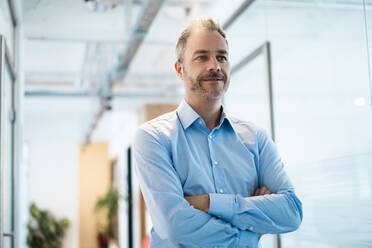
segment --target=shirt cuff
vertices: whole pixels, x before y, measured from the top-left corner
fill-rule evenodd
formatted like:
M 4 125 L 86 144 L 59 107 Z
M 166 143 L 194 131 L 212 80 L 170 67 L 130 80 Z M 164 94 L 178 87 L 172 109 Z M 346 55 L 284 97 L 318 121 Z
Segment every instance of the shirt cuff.
M 234 213 L 234 207 L 235 195 L 233 194 L 221 194 L 211 193 L 210 195 L 209 193 L 210 199 L 210 206 L 208 214 L 216 216 L 223 219 L 227 221 L 231 221 L 232 218 Z
M 260 237 L 257 233 L 255 233 L 248 231 L 242 231 L 238 234 L 240 234 L 238 247 L 241 248 L 257 248 L 259 243 Z

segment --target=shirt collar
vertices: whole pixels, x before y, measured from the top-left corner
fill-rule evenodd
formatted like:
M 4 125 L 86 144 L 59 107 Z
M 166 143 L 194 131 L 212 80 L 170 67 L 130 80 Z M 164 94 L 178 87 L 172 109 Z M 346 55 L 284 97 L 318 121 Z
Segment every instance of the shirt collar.
M 181 123 L 185 131 L 196 119 L 200 118 L 200 117 L 191 107 L 185 100 L 184 100 L 182 100 L 182 101 L 178 108 L 177 109 L 177 113 Z
M 183 99 L 178 108 L 177 109 L 177 114 L 182 125 L 184 129 L 185 130 L 198 119 L 202 119 L 201 118 L 198 113 L 197 114 L 188 103 Z M 224 107 L 221 114 L 220 123 L 217 128 L 220 128 L 226 120 L 232 129 L 234 130 L 232 123 L 230 119 L 224 111 Z

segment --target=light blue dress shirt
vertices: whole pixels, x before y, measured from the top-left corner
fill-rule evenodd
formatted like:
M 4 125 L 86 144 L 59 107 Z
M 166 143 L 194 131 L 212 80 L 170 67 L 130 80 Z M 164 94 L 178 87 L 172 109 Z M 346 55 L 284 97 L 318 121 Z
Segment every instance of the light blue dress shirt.
M 290 232 L 298 228 L 302 220 L 302 204 L 295 194 L 294 189 L 283 167 L 283 163 L 274 144 L 267 134 L 250 123 L 229 117 L 222 111 L 220 124 L 210 132 L 203 120 L 184 100 L 177 110 L 163 115 L 144 124 L 137 130 L 133 147 L 136 171 L 142 192 L 153 223 L 150 240 L 150 247 L 162 248 L 187 247 L 240 247 L 257 248 L 259 241 L 259 233 L 265 234 L 269 233 L 274 234 Z M 184 199 L 184 195 L 197 195 L 206 193 L 210 195 L 210 210 L 208 214 L 194 208 Z M 253 196 L 255 188 L 266 186 L 274 194 L 261 196 Z

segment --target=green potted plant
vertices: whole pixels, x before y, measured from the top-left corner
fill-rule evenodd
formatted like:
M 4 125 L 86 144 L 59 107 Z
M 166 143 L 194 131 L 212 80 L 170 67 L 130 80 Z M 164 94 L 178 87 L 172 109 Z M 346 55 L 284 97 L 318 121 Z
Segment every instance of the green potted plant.
M 66 231 L 69 225 L 68 219 L 64 218 L 58 220 L 48 211 L 39 209 L 36 204 L 32 203 L 29 210 L 30 212 L 30 219 L 27 226 L 28 230 L 27 241 L 27 245 L 31 248 L 61 248 L 63 239 Z
M 95 210 L 96 212 L 106 208 L 107 212 L 107 224 L 105 228 L 101 231 L 98 233 L 98 237 L 97 237 L 99 245 L 100 248 L 104 248 L 108 247 L 108 242 L 109 244 L 110 239 L 115 239 L 115 228 L 116 226 L 115 219 L 117 215 L 119 195 L 118 190 L 115 186 L 111 186 L 107 192 L 104 196 L 98 198 L 95 206 Z

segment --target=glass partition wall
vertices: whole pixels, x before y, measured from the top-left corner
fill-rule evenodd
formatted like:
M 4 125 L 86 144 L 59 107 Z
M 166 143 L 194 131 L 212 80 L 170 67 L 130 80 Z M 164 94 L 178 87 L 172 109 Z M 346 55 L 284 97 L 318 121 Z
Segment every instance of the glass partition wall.
M 14 247 L 14 218 L 15 214 L 14 211 L 15 207 L 14 196 L 14 174 L 15 176 L 14 167 L 14 137 L 15 133 L 14 126 L 15 117 L 14 106 L 14 76 L 11 70 L 11 64 L 7 58 L 6 60 L 5 43 L 5 37 L 0 35 L 0 80 L 1 84 L 0 95 L 1 123 L 0 128 L 1 150 L 0 158 L 1 164 L 0 175 L 1 179 L 0 184 L 1 193 L 0 204 L 1 213 L 0 234 L 0 246 L 8 248 Z
M 253 3 L 227 31 L 229 39 L 232 67 L 262 44 L 268 40 L 271 45 L 271 54 L 274 120 L 276 142 L 298 194 L 304 205 L 304 217 L 302 227 L 294 233 L 281 235 L 281 247 L 290 248 L 313 248 L 368 247 L 372 246 L 372 198 L 372 108 L 370 100 L 370 69 L 369 56 L 372 50 L 367 44 L 367 36 L 372 37 L 372 3 L 360 1 L 297 1 L 285 0 L 269 1 L 264 0 Z M 225 106 L 229 112 L 238 117 L 252 122 L 264 128 L 269 132 L 267 105 L 268 101 L 265 91 L 263 58 L 257 57 L 231 76 L 230 90 L 225 98 Z M 262 242 L 262 248 L 276 247 L 275 242 Z
M 0 211 L 1 215 L 0 222 L 0 247 L 8 248 L 12 248 L 16 246 L 15 237 L 15 217 L 16 213 L 15 194 L 15 176 L 16 172 L 15 159 L 15 126 L 16 120 L 15 116 L 16 94 L 16 66 L 15 64 L 17 55 L 16 52 L 16 21 L 13 1 L 2 1 L 0 4 L 0 81 L 1 85 L 0 90 L 0 163 L 0 190 L 1 194 L 0 201 Z

